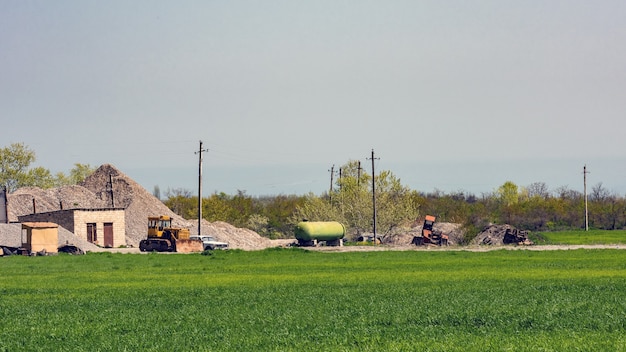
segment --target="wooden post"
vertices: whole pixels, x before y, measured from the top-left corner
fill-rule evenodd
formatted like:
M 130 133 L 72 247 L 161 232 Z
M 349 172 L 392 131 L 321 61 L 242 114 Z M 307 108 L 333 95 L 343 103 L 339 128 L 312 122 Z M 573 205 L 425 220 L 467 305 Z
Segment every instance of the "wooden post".
M 583 168 L 583 180 L 584 184 L 585 200 L 585 231 L 589 231 L 589 213 L 587 205 L 587 166 L 586 164 Z

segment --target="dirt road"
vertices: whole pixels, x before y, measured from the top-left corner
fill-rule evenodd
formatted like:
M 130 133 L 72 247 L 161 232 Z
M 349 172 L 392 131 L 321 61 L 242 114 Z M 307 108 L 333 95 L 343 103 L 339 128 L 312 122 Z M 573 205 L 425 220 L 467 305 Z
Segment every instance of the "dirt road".
M 542 251 L 567 250 L 586 249 L 615 249 L 626 250 L 626 245 L 543 245 L 521 246 L 510 245 L 498 246 L 449 246 L 445 247 L 433 246 L 414 246 L 410 245 L 398 246 L 381 245 L 377 246 L 354 246 L 332 247 L 321 246 L 319 247 L 306 247 L 307 250 L 326 252 L 353 252 L 376 251 L 461 251 L 484 252 L 498 250 L 519 250 Z

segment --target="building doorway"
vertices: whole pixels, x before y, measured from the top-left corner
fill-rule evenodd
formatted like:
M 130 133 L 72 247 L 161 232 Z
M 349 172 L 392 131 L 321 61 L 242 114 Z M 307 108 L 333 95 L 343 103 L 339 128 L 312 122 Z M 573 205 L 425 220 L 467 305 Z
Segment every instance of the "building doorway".
M 113 223 L 104 223 L 104 247 L 110 248 L 114 246 L 113 225 Z

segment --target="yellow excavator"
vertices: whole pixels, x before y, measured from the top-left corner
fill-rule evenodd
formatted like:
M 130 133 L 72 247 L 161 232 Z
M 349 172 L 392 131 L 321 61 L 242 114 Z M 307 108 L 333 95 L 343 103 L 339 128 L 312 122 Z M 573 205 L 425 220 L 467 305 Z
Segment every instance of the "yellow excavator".
M 148 217 L 148 233 L 147 238 L 140 241 L 139 249 L 144 252 L 149 252 L 153 251 L 162 252 L 178 252 L 182 253 L 203 252 L 203 243 L 199 240 L 190 238 L 190 233 L 189 229 L 172 227 L 172 221 L 171 216 L 161 216 L 154 216 Z

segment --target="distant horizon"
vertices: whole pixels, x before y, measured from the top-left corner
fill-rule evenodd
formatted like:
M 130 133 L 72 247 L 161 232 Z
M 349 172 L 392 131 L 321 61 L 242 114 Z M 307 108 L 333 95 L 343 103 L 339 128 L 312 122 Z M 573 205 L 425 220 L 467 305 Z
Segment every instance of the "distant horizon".
M 551 193 L 562 186 L 583 193 L 583 167 L 587 164 L 587 182 L 588 192 L 599 183 L 607 190 L 620 196 L 626 195 L 626 158 L 599 158 L 585 162 L 577 160 L 504 160 L 478 162 L 474 161 L 434 161 L 418 163 L 389 163 L 379 162 L 375 167 L 376 174 L 383 170 L 388 170 L 398 177 L 403 185 L 422 193 L 441 191 L 447 194 L 461 192 L 477 195 L 490 193 L 509 180 L 520 187 L 526 187 L 536 182 L 545 183 Z M 313 164 L 299 165 L 239 166 L 213 166 L 204 164 L 203 169 L 203 197 L 209 196 L 214 193 L 222 193 L 233 195 L 240 191 L 252 196 L 301 195 L 312 193 L 316 195 L 327 193 L 330 188 L 330 169 L 332 165 Z M 152 193 L 155 186 L 159 186 L 162 196 L 168 190 L 183 189 L 197 196 L 198 186 L 198 170 L 197 165 L 183 168 L 179 167 L 166 168 L 131 168 L 119 169 L 140 184 L 148 191 Z M 372 173 L 364 164 L 365 172 Z M 335 163 L 336 171 L 342 165 Z

